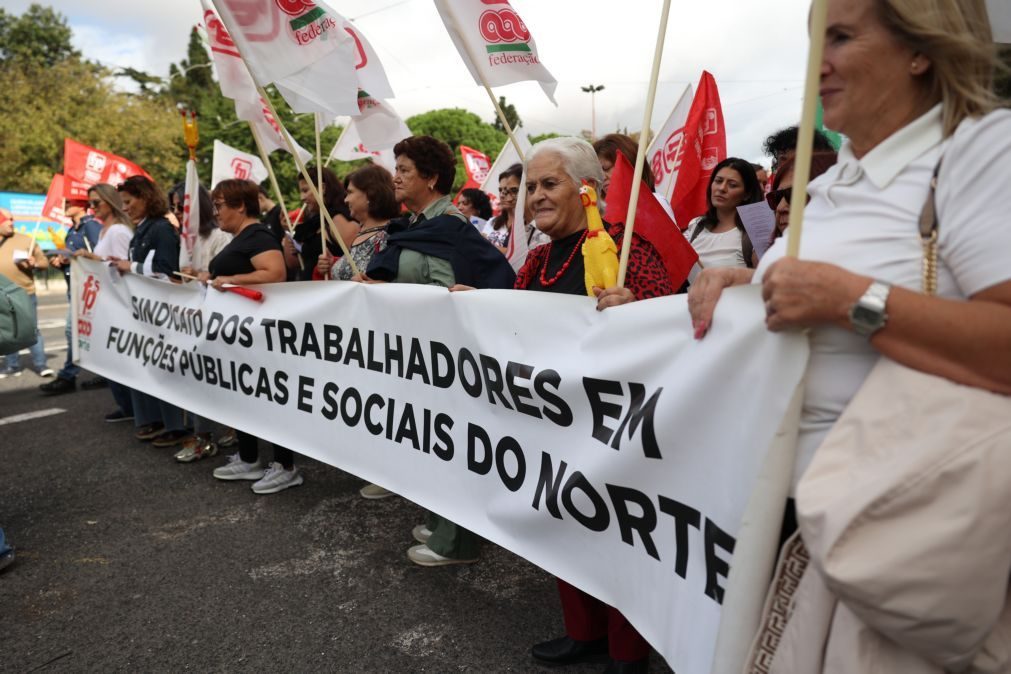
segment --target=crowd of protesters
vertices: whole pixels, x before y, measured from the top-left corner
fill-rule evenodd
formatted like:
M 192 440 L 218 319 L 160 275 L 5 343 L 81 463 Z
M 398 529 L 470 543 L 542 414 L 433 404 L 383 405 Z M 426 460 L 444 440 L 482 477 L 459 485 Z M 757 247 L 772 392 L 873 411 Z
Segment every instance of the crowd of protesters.
M 920 17 L 915 0 L 833 2 L 822 79 L 826 123 L 849 138 L 837 154 L 826 138 L 816 133 L 802 260 L 784 256 L 795 172 L 796 126 L 768 137 L 772 173 L 732 156 L 715 165 L 708 180 L 706 211 L 687 223 L 674 223 L 670 205 L 656 195 L 671 217 L 671 234 L 687 238 L 701 260 L 685 285 L 675 288 L 654 245 L 634 233 L 625 287 L 595 288 L 599 310 L 685 291 L 697 339 L 705 338 L 723 288 L 752 283 L 762 286 L 769 330 L 809 329 L 812 349 L 793 486 L 880 356 L 976 388 L 1011 394 L 1011 268 L 1004 257 L 1011 241 L 1001 197 L 1011 165 L 1011 112 L 998 108 L 991 84 L 996 65 L 982 2 L 941 2 L 945 10 Z M 121 273 L 160 274 L 177 283 L 187 276 L 216 288 L 312 279 L 435 285 L 459 292 L 482 287 L 586 295 L 583 258 L 578 252 L 588 232 L 580 185 L 591 185 L 605 197 L 619 152 L 634 163 L 636 143 L 614 133 L 591 144 L 576 138 L 554 138 L 534 145 L 524 165 L 511 166 L 499 176 L 499 214 L 493 214 L 487 194 L 465 189 L 454 204 L 455 157 L 448 145 L 430 136 L 410 136 L 394 146 L 395 172 L 370 164 L 340 180 L 329 168 L 320 170 L 322 206 L 308 183 L 299 182 L 303 206 L 291 215 L 292 228 L 262 188 L 248 181 L 226 180 L 199 195 L 200 227 L 192 250 L 182 245 L 169 210 L 181 215 L 182 185 L 167 195 L 150 179 L 135 176 L 117 187 L 96 184 L 89 194 L 90 216 L 79 210 L 66 245 L 76 255 L 109 260 Z M 304 483 L 292 449 L 274 445 L 272 463 L 263 460 L 258 439 L 240 428 L 215 430 L 212 423 L 135 389 L 108 382 L 117 406 L 106 421 L 134 420 L 136 439 L 164 447 L 182 447 L 174 458 L 188 463 L 216 454 L 219 447 L 237 445 L 238 451 L 212 472 L 220 480 L 248 480 L 256 494 L 273 494 Z M 608 672 L 646 672 L 650 647 L 620 612 L 559 579 L 566 635 L 533 646 L 533 658 L 551 666 L 608 659 Z M 816 639 L 802 618 L 787 619 L 782 647 L 767 656 L 761 671 L 848 671 L 838 663 L 873 654 L 904 667 L 880 671 L 942 671 L 918 654 L 914 643 L 882 637 L 872 615 L 853 633 L 835 623 Z M 480 558 L 480 537 L 431 512 L 411 533 L 418 543 L 406 552 L 421 567 L 474 563 Z M 30 270 L 48 264 L 40 251 L 15 259 L 10 251 L 30 248 L 0 211 L 0 270 L 34 293 Z M 941 258 L 936 297 L 920 293 L 923 271 L 918 222 L 928 198 L 938 214 Z M 776 214 L 770 241 L 752 242 L 737 208 L 765 201 Z M 531 251 L 516 273 L 506 260 L 514 218 L 521 218 Z M 77 372 L 69 356 L 55 381 L 41 385 L 47 395 L 74 391 Z M 788 502 L 782 540 L 798 539 L 793 498 Z M 831 595 L 815 564 L 805 570 L 805 583 Z M 367 500 L 396 496 L 380 485 L 368 484 L 360 492 Z M 47 375 L 41 337 L 31 351 L 37 372 Z M 1010 658 L 982 638 L 976 657 Z M 626 234 L 623 222 L 607 222 L 607 232 L 619 247 Z M 803 616 L 811 595 L 797 596 L 793 616 Z M 7 357 L 4 377 L 18 371 L 17 355 Z M 652 190 L 654 179 L 647 165 L 641 177 Z M 521 189 L 526 212 L 516 213 Z M 0 529 L 0 561 L 6 546 Z

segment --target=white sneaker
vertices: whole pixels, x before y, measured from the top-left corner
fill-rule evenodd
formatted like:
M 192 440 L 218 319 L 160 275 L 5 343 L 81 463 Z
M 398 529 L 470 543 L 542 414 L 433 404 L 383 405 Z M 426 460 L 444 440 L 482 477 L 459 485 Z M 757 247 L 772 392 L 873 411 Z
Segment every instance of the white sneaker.
M 424 524 L 415 526 L 412 530 L 412 535 L 419 543 L 426 544 L 433 532 Z
M 285 469 L 279 462 L 271 462 L 268 467 L 262 478 L 253 484 L 251 488 L 253 492 L 261 495 L 277 493 L 290 487 L 301 485 L 303 483 L 303 479 L 297 468 L 293 467 L 290 471 Z
M 394 493 L 378 485 L 370 483 L 360 489 L 360 494 L 363 498 L 371 500 L 386 498 L 395 495 Z
M 445 557 L 434 552 L 423 544 L 411 547 L 408 551 L 407 555 L 410 560 L 416 564 L 427 567 L 432 567 L 475 563 L 479 559 L 461 559 Z
M 213 476 L 218 479 L 225 480 L 260 480 L 263 476 L 265 471 L 261 463 L 258 461 L 254 463 L 249 463 L 242 461 L 239 454 L 236 453 L 229 456 L 227 465 L 216 468 L 213 472 Z
M 55 371 L 50 368 L 46 367 L 38 372 L 38 376 L 45 378 L 49 378 L 55 376 Z

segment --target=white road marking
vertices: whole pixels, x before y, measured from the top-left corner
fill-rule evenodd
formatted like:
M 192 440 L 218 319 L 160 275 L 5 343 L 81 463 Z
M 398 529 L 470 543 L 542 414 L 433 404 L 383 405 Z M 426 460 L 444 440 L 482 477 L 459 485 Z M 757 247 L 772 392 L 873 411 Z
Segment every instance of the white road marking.
M 46 409 L 0 418 L 0 426 L 51 416 L 67 412 L 61 408 L 50 408 Z

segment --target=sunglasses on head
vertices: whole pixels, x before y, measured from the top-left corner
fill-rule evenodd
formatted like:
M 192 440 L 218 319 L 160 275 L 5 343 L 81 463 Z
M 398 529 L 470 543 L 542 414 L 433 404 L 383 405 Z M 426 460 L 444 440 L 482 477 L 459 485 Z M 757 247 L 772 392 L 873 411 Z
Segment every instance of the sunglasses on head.
M 766 195 L 766 201 L 770 208 L 774 210 L 776 209 L 781 200 L 785 199 L 788 204 L 792 202 L 792 187 L 785 188 L 772 191 Z M 806 203 L 810 203 L 810 196 L 808 193 Z

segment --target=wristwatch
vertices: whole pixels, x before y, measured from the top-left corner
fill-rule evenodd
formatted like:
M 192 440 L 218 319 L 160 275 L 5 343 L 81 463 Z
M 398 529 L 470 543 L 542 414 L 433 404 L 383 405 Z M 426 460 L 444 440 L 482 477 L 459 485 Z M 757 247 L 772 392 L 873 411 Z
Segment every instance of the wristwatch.
M 863 295 L 849 310 L 849 317 L 852 328 L 859 335 L 869 338 L 876 332 L 885 326 L 889 316 L 885 311 L 888 297 L 891 289 L 891 284 L 878 280 L 874 280 Z

